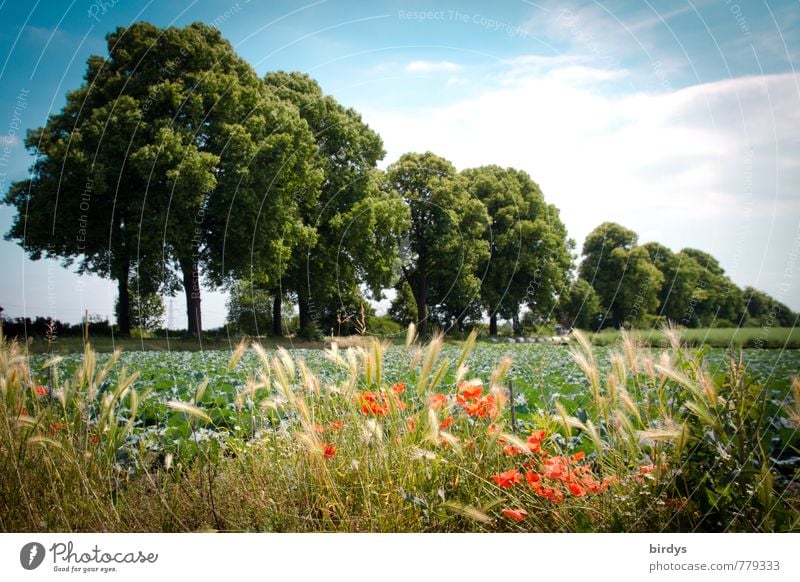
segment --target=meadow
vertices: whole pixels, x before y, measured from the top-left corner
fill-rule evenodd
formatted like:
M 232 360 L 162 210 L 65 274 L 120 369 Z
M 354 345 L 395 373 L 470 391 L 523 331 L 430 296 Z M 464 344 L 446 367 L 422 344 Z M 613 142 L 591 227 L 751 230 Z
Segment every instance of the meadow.
M 482 343 L 473 336 L 462 342 L 433 341 L 391 345 L 368 339 L 349 349 L 285 349 L 242 344 L 234 350 L 94 353 L 28 356 L 21 346 L 4 340 L 0 362 L 0 460 L 5 468 L 0 479 L 2 531 L 660 531 L 796 531 L 800 526 L 800 496 L 797 482 L 800 410 L 800 352 L 793 350 L 731 350 L 683 345 L 675 330 L 665 330 L 663 347 L 647 347 L 634 335 L 624 334 L 609 346 L 593 346 L 580 333 L 570 345 Z

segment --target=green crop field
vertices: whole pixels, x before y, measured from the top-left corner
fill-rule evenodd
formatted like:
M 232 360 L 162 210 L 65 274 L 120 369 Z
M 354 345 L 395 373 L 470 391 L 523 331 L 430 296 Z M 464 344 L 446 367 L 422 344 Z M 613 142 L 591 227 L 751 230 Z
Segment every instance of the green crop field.
M 0 462 L 12 469 L 0 475 L 2 529 L 46 531 L 449 531 L 796 531 L 800 526 L 798 486 L 800 406 L 800 352 L 793 350 L 728 350 L 706 346 L 652 348 L 631 340 L 619 345 L 591 347 L 579 337 L 572 346 L 543 343 L 475 343 L 473 336 L 464 342 L 392 345 L 370 340 L 348 350 L 292 349 L 240 345 L 236 350 L 144 351 L 26 356 L 17 345 L 4 342 L 0 356 Z

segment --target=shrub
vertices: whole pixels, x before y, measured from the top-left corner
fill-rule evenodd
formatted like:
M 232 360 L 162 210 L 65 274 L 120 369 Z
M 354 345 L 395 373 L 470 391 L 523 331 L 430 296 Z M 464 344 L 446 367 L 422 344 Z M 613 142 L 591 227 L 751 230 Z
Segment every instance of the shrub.
M 404 332 L 404 327 L 390 318 L 385 316 L 367 316 L 367 333 L 369 334 L 381 336 L 401 336 Z

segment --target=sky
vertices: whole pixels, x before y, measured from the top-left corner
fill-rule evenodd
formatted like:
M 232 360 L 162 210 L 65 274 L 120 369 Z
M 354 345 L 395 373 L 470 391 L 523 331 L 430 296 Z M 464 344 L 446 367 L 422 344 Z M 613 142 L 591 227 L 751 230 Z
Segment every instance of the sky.
M 639 233 L 639 242 L 658 241 L 675 251 L 691 246 L 713 254 L 736 284 L 763 290 L 800 311 L 800 74 L 800 2 L 792 1 L 697 0 L 560 2 L 508 0 L 493 3 L 465 1 L 272 1 L 0 0 L 0 197 L 11 182 L 26 177 L 32 158 L 22 144 L 26 129 L 38 127 L 63 106 L 66 92 L 80 86 L 89 55 L 107 55 L 106 33 L 144 19 L 159 26 L 181 26 L 198 21 L 216 26 L 256 71 L 295 70 L 309 74 L 343 105 L 355 108 L 383 139 L 387 153 L 382 168 L 409 151 L 432 151 L 452 161 L 458 169 L 489 164 L 522 168 L 540 185 L 547 201 L 556 205 L 579 250 L 586 235 L 602 221 L 615 221 Z M 1 240 L 0 305 L 7 317 L 44 315 L 75 323 L 85 312 L 111 317 L 116 293 L 114 282 L 90 276 L 79 277 L 54 261 L 30 261 L 17 243 Z M 225 320 L 225 293 L 206 290 L 203 300 L 204 327 L 219 327 Z M 186 327 L 182 297 L 168 300 L 167 326 Z M 0 232 L 8 232 L 14 209 L 0 205 Z

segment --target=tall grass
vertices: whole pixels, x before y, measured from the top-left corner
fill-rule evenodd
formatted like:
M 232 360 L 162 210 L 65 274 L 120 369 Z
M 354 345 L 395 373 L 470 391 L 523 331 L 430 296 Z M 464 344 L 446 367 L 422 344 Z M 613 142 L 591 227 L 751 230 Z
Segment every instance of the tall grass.
M 681 328 L 678 332 L 683 343 L 692 346 L 707 345 L 712 347 L 725 348 L 793 349 L 800 349 L 800 327 L 732 327 L 730 328 L 699 328 L 695 329 Z M 665 346 L 669 341 L 663 330 L 655 329 L 647 330 L 634 330 L 628 333 L 636 337 L 646 345 L 656 347 Z M 621 340 L 621 331 L 608 329 L 591 335 L 593 344 L 600 346 L 609 346 L 618 344 Z
M 136 373 L 121 372 L 115 386 L 107 380 L 120 355 L 101 368 L 87 345 L 82 366 L 70 379 L 58 377 L 59 360 L 48 361 L 53 385 L 39 388 L 18 345 L 0 338 L 0 464 L 0 528 L 5 531 L 409 531 L 413 532 L 574 531 L 781 531 L 798 529 L 798 501 L 794 476 L 779 473 L 770 454 L 775 423 L 797 428 L 800 387 L 796 382 L 794 401 L 768 405 L 763 388 L 745 379 L 740 362 L 732 361 L 724 376 L 712 377 L 697 354 L 685 351 L 673 329 L 665 332 L 670 345 L 657 355 L 626 333 L 612 356 L 610 372 L 600 374 L 589 339 L 579 333 L 572 354 L 586 375 L 592 402 L 588 415 L 559 405 L 536 416 L 533 422 L 510 426 L 506 387 L 514 362 L 502 359 L 486 377 L 473 375 L 468 365 L 476 337 L 470 336 L 453 362 L 441 356 L 441 337 L 421 346 L 410 329 L 405 350 L 408 362 L 406 381 L 389 386 L 384 380 L 383 357 L 387 346 L 374 339 L 342 351 L 335 344 L 325 353 L 341 372 L 335 382 L 325 383 L 305 363 L 282 349 L 268 351 L 258 344 L 251 345 L 262 366 L 234 400 L 239 421 L 254 428 L 249 438 L 232 437 L 214 429 L 214 412 L 204 408 L 202 394 L 215 388 L 203 381 L 190 402 L 168 402 L 170 426 L 179 426 L 184 436 L 179 447 L 145 445 L 137 438 L 139 404 L 145 396 L 134 390 Z M 234 349 L 229 368 L 234 369 L 246 347 Z M 784 444 L 795 444 L 793 431 Z

